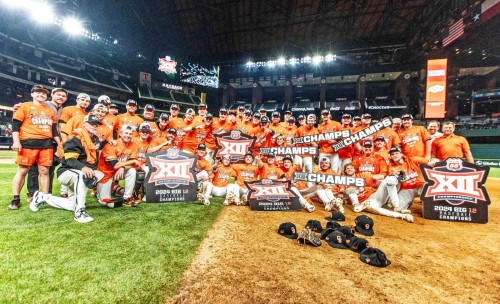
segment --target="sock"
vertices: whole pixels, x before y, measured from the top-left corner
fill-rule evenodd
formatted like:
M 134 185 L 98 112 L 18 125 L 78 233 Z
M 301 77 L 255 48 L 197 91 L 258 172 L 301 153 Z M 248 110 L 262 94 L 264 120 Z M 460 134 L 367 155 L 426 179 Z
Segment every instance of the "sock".
M 17 200 L 16 201 L 20 200 L 20 195 L 13 195 L 13 200 Z

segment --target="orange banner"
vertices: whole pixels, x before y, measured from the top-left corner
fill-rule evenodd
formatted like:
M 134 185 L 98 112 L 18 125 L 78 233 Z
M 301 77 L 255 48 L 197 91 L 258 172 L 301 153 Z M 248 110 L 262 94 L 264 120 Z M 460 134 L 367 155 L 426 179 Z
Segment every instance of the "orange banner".
M 436 59 L 434 60 L 428 60 L 427 71 L 426 99 L 425 108 L 425 118 L 445 118 L 446 104 L 447 69 L 448 59 Z

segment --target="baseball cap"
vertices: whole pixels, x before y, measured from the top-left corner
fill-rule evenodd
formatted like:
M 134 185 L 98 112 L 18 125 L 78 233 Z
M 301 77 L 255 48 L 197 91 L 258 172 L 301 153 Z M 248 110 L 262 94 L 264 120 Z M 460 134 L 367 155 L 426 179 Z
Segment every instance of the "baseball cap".
M 361 117 L 357 116 L 355 116 L 354 115 L 353 120 L 361 120 Z
M 349 245 L 349 249 L 355 252 L 359 253 L 361 252 L 368 247 L 368 242 L 366 239 L 354 236 L 350 238 Z
M 227 113 L 228 112 L 226 108 L 220 108 L 219 113 Z
M 309 114 L 307 117 L 308 121 L 310 119 L 316 119 L 316 115 L 314 114 Z
M 40 91 L 44 92 L 48 95 L 50 93 L 48 89 L 47 89 L 42 85 L 36 85 L 32 87 L 31 91 L 32 93 L 35 92 Z
M 337 230 L 335 230 L 327 236 L 326 235 L 325 240 L 331 247 L 341 249 L 348 249 L 349 247 L 346 242 L 346 235 L 343 233 Z
M 207 113 L 207 116 L 206 114 L 205 119 L 213 119 L 213 114 L 209 113 Z
M 197 149 L 204 150 L 206 150 L 206 145 L 202 143 L 201 143 L 197 145 Z
M 90 96 L 88 94 L 84 93 L 80 93 L 77 95 L 77 99 L 83 99 L 91 101 L 90 100 Z
M 336 230 L 340 228 L 341 226 L 337 221 L 333 220 L 329 220 L 326 225 L 327 230 L 329 228 L 330 228 L 334 230 Z
M 123 125 L 120 130 L 120 132 L 127 131 L 127 130 L 134 131 L 135 131 L 135 127 L 133 127 L 129 125 Z
M 266 116 L 262 116 L 260 119 L 260 123 L 269 123 L 270 121 L 268 117 Z
M 306 228 L 310 228 L 313 231 L 321 233 L 323 229 L 321 223 L 317 220 L 309 220 L 306 225 Z
M 186 110 L 185 114 L 190 114 L 194 115 L 195 113 L 194 109 L 190 108 Z
M 253 153 L 251 151 L 247 151 L 245 154 L 245 158 L 246 156 L 250 156 L 254 157 Z
M 401 152 L 401 150 L 399 148 L 395 147 L 391 148 L 388 152 L 390 154 L 394 153 L 395 152 Z
M 274 158 L 275 156 L 276 155 L 272 152 L 268 152 L 267 155 L 268 158 Z
M 333 228 L 325 228 L 321 233 L 320 238 L 323 240 L 330 234 L 337 229 Z
M 347 113 L 346 113 L 342 115 L 342 118 L 351 118 L 351 115 Z
M 365 140 L 363 143 L 363 147 L 373 147 L 373 142 L 369 140 Z
M 293 116 L 289 116 L 287 120 L 289 122 L 295 122 L 295 117 Z
M 138 106 L 137 105 L 137 101 L 133 100 L 134 99 L 129 99 L 128 101 L 127 99 L 126 105 L 130 105 L 130 104 Z
M 381 250 L 376 248 L 365 248 L 360 254 L 359 259 L 363 262 L 370 265 L 378 267 L 385 267 L 390 266 L 391 262 Z
M 198 106 L 198 108 L 207 108 L 207 107 L 206 103 L 200 103 Z
M 106 106 L 103 104 L 97 104 L 91 109 L 94 110 L 107 110 Z
M 366 215 L 359 215 L 355 220 L 355 230 L 362 234 L 366 236 L 373 236 L 374 234 L 373 228 L 374 224 L 373 219 Z
M 392 116 L 387 114 L 385 114 L 381 116 L 381 120 L 385 119 L 386 118 L 392 119 Z
M 118 108 L 118 106 L 116 104 L 112 103 L 110 104 L 110 108 Z
M 245 110 L 245 107 L 243 106 L 239 106 L 238 109 L 238 111 L 243 110 Z
M 228 115 L 231 115 L 236 116 L 236 112 L 234 111 L 230 111 L 229 110 Z
M 404 119 L 409 119 L 413 120 L 413 116 L 410 114 L 405 114 L 401 116 L 402 121 Z
M 247 115 L 252 115 L 252 111 L 248 109 L 246 110 L 245 110 L 244 114 Z
M 92 124 L 97 124 L 101 125 L 101 123 L 97 116 L 93 115 L 86 115 L 84 118 L 83 122 L 86 122 Z
M 179 110 L 179 106 L 176 104 L 172 104 L 170 107 L 171 111 L 173 109 Z
M 372 118 L 371 114 L 367 113 L 366 113 L 362 115 L 361 118 Z
M 145 112 L 146 110 L 149 111 L 155 111 L 155 107 L 153 105 L 149 104 L 147 104 L 144 108 Z
M 287 110 L 283 112 L 285 113 L 283 114 L 291 114 L 293 113 L 289 110 Z
M 141 123 L 138 130 L 140 132 L 151 132 L 151 126 L 147 123 Z
M 170 117 L 168 113 L 163 113 L 160 115 L 160 119 L 164 119 L 168 120 Z
M 297 239 L 298 236 L 297 231 L 295 224 L 294 224 L 290 222 L 286 222 L 279 225 L 278 234 L 290 239 Z
M 330 217 L 328 217 L 324 218 L 330 221 L 345 221 L 345 215 L 337 211 L 332 211 Z
M 305 119 L 305 116 L 301 114 L 301 115 L 298 116 L 299 121 L 301 119 Z
M 323 157 L 321 160 L 321 162 L 326 162 L 330 163 L 330 159 L 326 157 Z
M 272 114 L 272 116 L 275 116 L 280 117 L 280 113 L 278 111 L 274 111 Z
M 253 117 L 257 117 L 260 118 L 261 117 L 260 113 L 256 112 L 253 114 Z
M 292 161 L 292 156 L 290 154 L 286 154 L 283 158 L 283 162 L 284 160 L 288 160 Z
M 337 229 L 339 231 L 345 234 L 347 239 L 349 239 L 354 236 L 354 232 L 352 231 L 351 227 L 347 226 L 341 226 L 341 227 Z
M 108 98 L 110 97 L 106 95 L 102 95 L 98 97 L 98 103 L 106 104 L 110 104 L 111 102 L 110 98 Z
M 264 108 L 262 108 L 258 111 L 261 112 L 266 112 L 268 111 Z
M 385 137 L 383 136 L 377 136 L 374 140 L 374 142 L 379 141 L 384 141 L 385 143 Z
M 167 132 L 170 133 L 178 134 L 177 133 L 177 129 L 173 128 L 169 128 Z
M 63 88 L 54 88 L 53 90 L 52 88 L 51 94 L 53 94 L 57 92 L 63 92 L 67 95 L 68 94 L 66 90 Z
M 330 114 L 330 111 L 327 109 L 323 109 L 321 112 L 322 116 L 324 114 Z

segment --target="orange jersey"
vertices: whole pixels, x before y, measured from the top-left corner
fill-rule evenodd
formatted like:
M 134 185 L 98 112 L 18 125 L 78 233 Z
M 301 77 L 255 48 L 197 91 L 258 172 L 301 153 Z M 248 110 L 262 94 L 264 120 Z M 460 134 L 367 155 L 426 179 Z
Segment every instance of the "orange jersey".
M 334 121 L 330 121 L 327 123 L 323 123 L 318 126 L 318 129 L 319 133 L 329 133 L 341 130 L 341 126 L 338 122 Z M 326 140 L 325 140 L 318 143 L 319 147 L 319 153 L 329 154 L 333 154 L 334 152 L 333 148 L 332 147 L 333 143 L 330 143 Z
M 77 129 L 82 128 L 83 125 L 84 115 L 79 115 L 72 117 L 68 120 L 64 126 L 60 131 L 60 132 L 65 134 L 69 136 L 71 135 L 73 130 Z
M 308 188 L 307 182 L 303 181 L 299 181 L 295 182 L 293 179 L 293 173 L 296 172 L 302 172 L 301 166 L 293 165 L 291 167 L 287 169 L 282 166 L 281 169 L 286 179 L 292 181 L 292 186 L 295 186 L 298 190 L 302 190 Z
M 353 148 L 355 148 L 351 145 L 342 149 L 337 152 L 339 157 L 339 159 L 348 159 L 353 157 Z M 340 129 L 341 130 L 350 130 L 353 129 L 349 126 L 343 127 L 345 126 L 341 126 Z
M 269 127 L 269 129 L 273 130 L 275 133 L 279 133 L 283 134 L 284 130 L 284 129 L 279 123 L 278 125 L 270 124 Z
M 138 149 L 137 145 L 132 142 L 126 144 L 119 140 L 118 139 L 116 147 L 109 144 L 106 144 L 100 154 L 99 159 L 98 170 L 104 173 L 105 177 L 99 183 L 104 183 L 111 178 L 114 174 L 116 170 L 114 168 L 109 162 L 115 160 L 119 162 L 138 158 Z
M 389 127 L 381 130 L 375 133 L 373 136 L 374 140 L 377 136 L 383 136 L 385 140 L 386 144 L 386 149 L 389 150 L 393 147 L 400 144 L 401 140 L 398 133 L 397 133 Z
M 157 124 L 153 121 L 144 121 L 144 123 L 147 123 L 150 127 L 151 133 L 151 137 L 155 138 L 156 137 L 160 137 L 160 133 L 161 133 Z
M 156 137 L 158 138 L 153 138 L 151 142 L 150 147 L 155 147 L 167 141 L 167 139 L 163 137 Z M 177 148 L 177 146 L 172 142 L 171 144 L 167 144 L 165 145 L 158 151 L 157 152 L 165 150 L 169 148 Z M 174 140 L 175 142 L 175 139 Z
M 145 121 L 139 116 L 137 115 L 131 115 L 128 113 L 123 113 L 125 114 L 120 114 L 116 116 L 116 118 L 113 129 L 115 132 L 120 133 L 122 127 L 125 126 L 129 126 L 134 130 L 133 135 L 134 137 L 138 135 L 138 134 L 137 130 L 140 124 Z
M 56 112 L 50 107 L 44 104 L 42 105 L 35 104 L 34 102 L 25 102 L 20 104 L 19 108 L 13 113 L 13 120 L 19 120 L 22 124 L 19 133 L 19 140 L 40 139 L 49 139 L 53 138 L 52 131 L 53 124 L 56 123 Z
M 277 180 L 281 178 L 284 174 L 282 170 L 282 169 L 275 165 L 264 164 L 264 165 L 261 169 L 261 174 L 260 172 L 261 178 L 262 179 L 266 179 Z
M 75 116 L 80 115 L 87 115 L 87 112 L 83 109 L 80 108 L 76 106 L 70 106 L 68 107 L 64 107 L 61 111 L 59 119 L 60 122 L 67 123 L 69 119 L 70 119 Z
M 231 177 L 236 177 L 237 175 L 235 170 L 230 166 L 226 167 L 222 165 L 220 166 L 219 166 L 212 179 L 212 183 L 214 186 L 221 187 L 226 187 L 230 182 Z
M 194 173 L 197 174 L 203 171 L 205 171 L 209 174 L 211 173 L 212 169 L 212 165 L 203 157 L 198 157 L 194 170 Z
M 218 118 L 214 118 L 212 125 L 213 129 L 213 134 L 220 134 L 229 132 L 234 129 L 236 125 L 230 122 L 226 119 L 227 120 L 222 121 Z
M 185 133 L 184 139 L 182 140 L 182 144 L 181 149 L 184 150 L 189 151 L 189 152 L 194 154 L 195 151 L 197 147 L 198 143 L 202 143 L 204 138 L 206 134 L 204 131 L 200 134 L 200 129 L 196 128 L 201 123 L 198 123 L 193 120 L 192 122 L 188 123 L 186 121 L 185 127 L 190 127 L 195 129 L 193 130 Z
M 293 145 L 293 139 L 296 133 L 297 129 L 297 128 L 294 124 L 292 128 L 283 128 L 283 133 L 285 140 L 285 144 L 287 147 Z
M 404 129 L 400 130 L 399 134 L 401 141 L 401 148 L 402 152 L 405 156 L 410 157 L 416 156 L 423 157 L 425 156 L 426 148 L 425 142 L 431 138 L 429 132 L 422 126 L 413 126 L 408 129 Z
M 352 163 L 358 168 L 358 172 L 362 173 L 379 174 L 387 172 L 387 164 L 385 159 L 381 156 L 377 154 L 373 154 L 369 156 L 364 155 L 360 156 L 354 157 Z
M 248 182 L 259 180 L 260 170 L 257 165 L 247 164 L 234 164 L 230 166 L 235 170 L 237 174 L 237 177 L 236 181 L 239 186 L 243 188 L 246 188 L 245 181 Z
M 465 152 L 470 150 L 470 147 L 467 141 L 464 137 L 453 134 L 449 137 L 440 137 L 435 139 L 432 144 L 432 152 L 438 159 L 442 161 L 447 158 L 452 157 L 465 158 Z
M 107 126 L 110 130 L 112 130 L 114 129 L 114 125 L 116 120 L 116 116 L 115 115 L 111 113 L 107 113 L 105 117 L 101 121 L 103 125 Z
M 374 152 L 374 153 L 379 155 L 383 157 L 386 161 L 387 163 L 389 160 L 389 155 L 388 150 L 385 149 L 385 148 L 378 150 L 375 147 Z
M 186 134 L 187 133 L 183 130 L 186 126 L 186 122 L 185 121 L 181 119 L 182 120 L 178 120 L 174 123 L 173 124 L 173 129 L 174 127 L 177 131 L 176 137 L 175 137 L 174 141 L 174 145 L 179 148 L 181 148 L 182 142 L 183 141 Z
M 332 190 L 333 193 L 336 193 L 340 191 L 340 187 L 334 184 L 324 184 L 319 187 L 321 187 L 325 189 L 329 189 Z M 319 168 L 314 172 L 318 174 L 323 174 L 338 175 L 337 172 L 336 172 L 331 169 L 323 170 Z
M 252 129 L 254 128 L 252 123 L 251 121 L 247 122 L 243 122 L 243 121 L 241 122 L 237 122 L 235 129 L 239 130 L 243 133 L 245 134 L 249 134 Z
M 392 162 L 389 165 L 389 169 L 388 174 L 392 174 L 398 171 L 405 171 L 406 179 L 401 182 L 401 189 L 414 189 L 419 187 L 423 185 L 425 181 L 419 166 L 421 163 L 425 163 L 428 161 L 424 158 L 420 157 L 414 157 L 412 158 L 407 158 L 403 164 L 397 164 L 397 165 Z
M 259 152 L 259 148 L 264 147 L 269 147 L 270 145 L 272 135 L 268 132 L 260 127 L 255 129 L 248 135 L 256 137 L 256 139 L 253 148 L 253 152 L 256 156 Z
M 149 140 L 143 141 L 138 137 L 136 139 L 135 137 L 132 141 L 138 148 L 137 155 L 137 159 L 142 162 L 140 163 L 142 164 L 146 163 L 146 154 L 148 149 L 151 145 L 152 144 L 152 140 L 151 138 L 147 139 Z
M 183 125 L 184 124 L 184 120 L 182 118 L 176 117 L 171 117 L 169 120 L 168 124 L 168 128 L 174 128 L 178 130 L 179 129 L 179 125 Z

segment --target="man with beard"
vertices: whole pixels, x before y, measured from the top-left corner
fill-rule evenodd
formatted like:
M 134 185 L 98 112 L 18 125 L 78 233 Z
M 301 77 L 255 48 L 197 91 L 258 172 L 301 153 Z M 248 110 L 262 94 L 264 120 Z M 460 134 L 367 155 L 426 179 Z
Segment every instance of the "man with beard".
M 136 101 L 132 99 L 129 99 L 126 104 L 127 113 L 120 114 L 116 116 L 116 120 L 113 128 L 114 134 L 114 138 L 117 138 L 118 133 L 120 133 L 124 126 L 129 126 L 133 131 L 133 135 L 134 137 L 138 135 L 137 129 L 140 124 L 144 122 L 144 120 L 136 114 L 137 109 L 138 105 Z
M 101 122 L 105 125 L 111 130 L 113 130 L 114 125 L 116 118 L 115 114 L 112 113 L 111 108 L 111 99 L 106 95 L 100 95 L 98 99 L 98 104 L 102 104 L 102 105 L 106 106 L 107 112 L 106 110 L 106 115 Z
M 339 160 L 337 164 L 337 167 L 332 166 L 332 170 L 337 171 L 335 172 L 340 172 L 343 167 L 347 164 L 352 162 L 353 152 L 354 147 L 352 146 L 348 146 L 336 152 L 338 153 Z M 340 130 L 347 130 L 351 131 L 352 129 L 351 124 L 352 118 L 351 120 L 351 115 L 347 113 L 346 113 L 342 115 L 341 121 L 341 125 Z
M 89 95 L 84 93 L 80 93 L 77 97 L 75 106 L 64 107 L 61 112 L 59 119 L 59 130 L 61 130 L 70 118 L 79 115 L 87 115 L 86 109 L 90 104 L 90 97 Z
M 226 206 L 235 203 L 233 204 L 239 205 L 240 203 L 238 198 L 239 193 L 236 185 L 229 182 L 232 177 L 237 177 L 236 173 L 231 166 L 231 160 L 229 155 L 223 155 L 221 161 L 216 161 L 216 163 L 213 167 L 211 176 L 212 178 L 212 182 L 207 181 L 203 193 L 204 197 L 209 198 L 213 195 L 219 197 L 225 197 L 225 201 L 222 204 Z
M 232 167 L 235 171 L 237 175 L 236 180 L 236 184 L 238 187 L 236 193 L 241 205 L 247 205 L 248 203 L 247 195 L 249 191 L 244 182 L 250 182 L 255 181 L 259 179 L 260 171 L 259 167 L 253 164 L 254 158 L 252 152 L 246 152 L 244 160 L 245 164 L 232 164 Z
M 334 152 L 332 145 L 338 141 L 336 140 L 323 140 L 318 143 L 319 147 L 319 159 L 328 158 L 330 162 L 332 168 L 337 168 L 339 165 L 339 158 L 338 153 Z M 322 119 L 322 123 L 318 127 L 319 133 L 329 133 L 341 130 L 341 126 L 338 122 L 331 120 L 330 110 L 325 109 L 321 111 Z
M 310 113 L 307 118 L 307 125 L 301 126 L 298 128 L 295 137 L 302 137 L 308 135 L 320 134 L 319 132 L 314 126 L 316 122 L 316 115 Z M 295 163 L 302 167 L 306 172 L 311 173 L 313 172 L 313 156 L 309 155 L 295 155 Z M 313 142 L 311 143 L 305 143 L 299 144 L 296 146 L 304 147 L 317 146 L 317 143 Z
M 221 108 L 219 111 L 219 118 L 214 119 L 213 124 L 213 134 L 215 135 L 229 132 L 234 128 L 234 124 L 227 119 L 228 117 L 228 112 L 226 108 Z
M 198 139 L 198 133 L 204 129 L 204 122 L 199 123 L 194 121 L 194 110 L 189 108 L 186 112 L 184 120 L 184 127 L 182 130 L 184 134 L 183 138 L 180 139 L 181 143 L 180 149 L 187 153 L 194 154 L 194 153 L 199 142 Z M 179 137 L 179 131 L 178 134 Z
M 464 159 L 470 163 L 475 163 L 471 152 L 470 147 L 467 141 L 464 137 L 460 136 L 454 134 L 455 129 L 455 125 L 452 121 L 448 121 L 444 123 L 442 128 L 443 132 L 443 136 L 436 138 L 432 144 L 432 156 L 435 157 L 441 161 L 444 161 L 446 158 L 453 157 Z
M 430 160 L 431 152 L 431 137 L 428 131 L 422 126 L 413 126 L 413 118 L 411 114 L 406 114 L 401 117 L 403 125 L 403 129 L 400 130 L 399 134 L 401 141 L 401 150 L 405 156 L 410 157 L 416 156 L 420 157 L 424 157 Z
M 158 127 L 158 137 L 163 138 L 165 138 L 167 131 L 168 133 L 169 125 L 169 121 L 170 117 L 168 113 L 162 113 L 158 119 L 156 123 Z
M 169 148 L 178 148 L 175 144 L 176 136 L 178 131 L 174 128 L 169 128 L 167 132 L 166 133 L 165 137 L 158 137 L 153 139 L 147 151 L 147 153 L 154 153 L 156 152 L 165 150 Z
M 196 150 L 197 160 L 196 165 L 194 169 L 194 173 L 196 174 L 197 180 L 199 180 L 197 197 L 199 201 L 205 205 L 210 205 L 209 197 L 211 196 L 205 193 L 205 187 L 207 186 L 207 182 L 210 178 L 210 174 L 212 171 L 212 166 L 206 159 L 206 145 L 202 143 L 199 143 Z
M 258 155 L 259 151 L 259 148 L 268 147 L 270 146 L 271 138 L 273 136 L 274 132 L 270 129 L 269 128 L 270 122 L 268 117 L 266 116 L 260 118 L 260 127 L 253 129 L 251 134 L 248 135 L 256 137 L 256 139 L 253 147 L 253 151 L 254 155 Z
M 321 201 L 325 206 L 325 211 L 331 211 L 334 205 L 341 214 L 345 212 L 342 204 L 343 200 L 335 196 L 340 191 L 339 187 L 333 184 L 319 183 L 316 186 L 316 193 Z M 319 169 L 314 173 L 321 174 L 337 175 L 337 173 L 331 169 L 331 164 L 329 158 L 324 157 L 320 159 Z
M 155 108 L 152 104 L 148 104 L 144 106 L 143 115 L 144 123 L 147 123 L 150 127 L 150 136 L 153 137 L 158 137 L 160 132 L 159 133 L 159 128 L 154 119 L 155 119 Z

